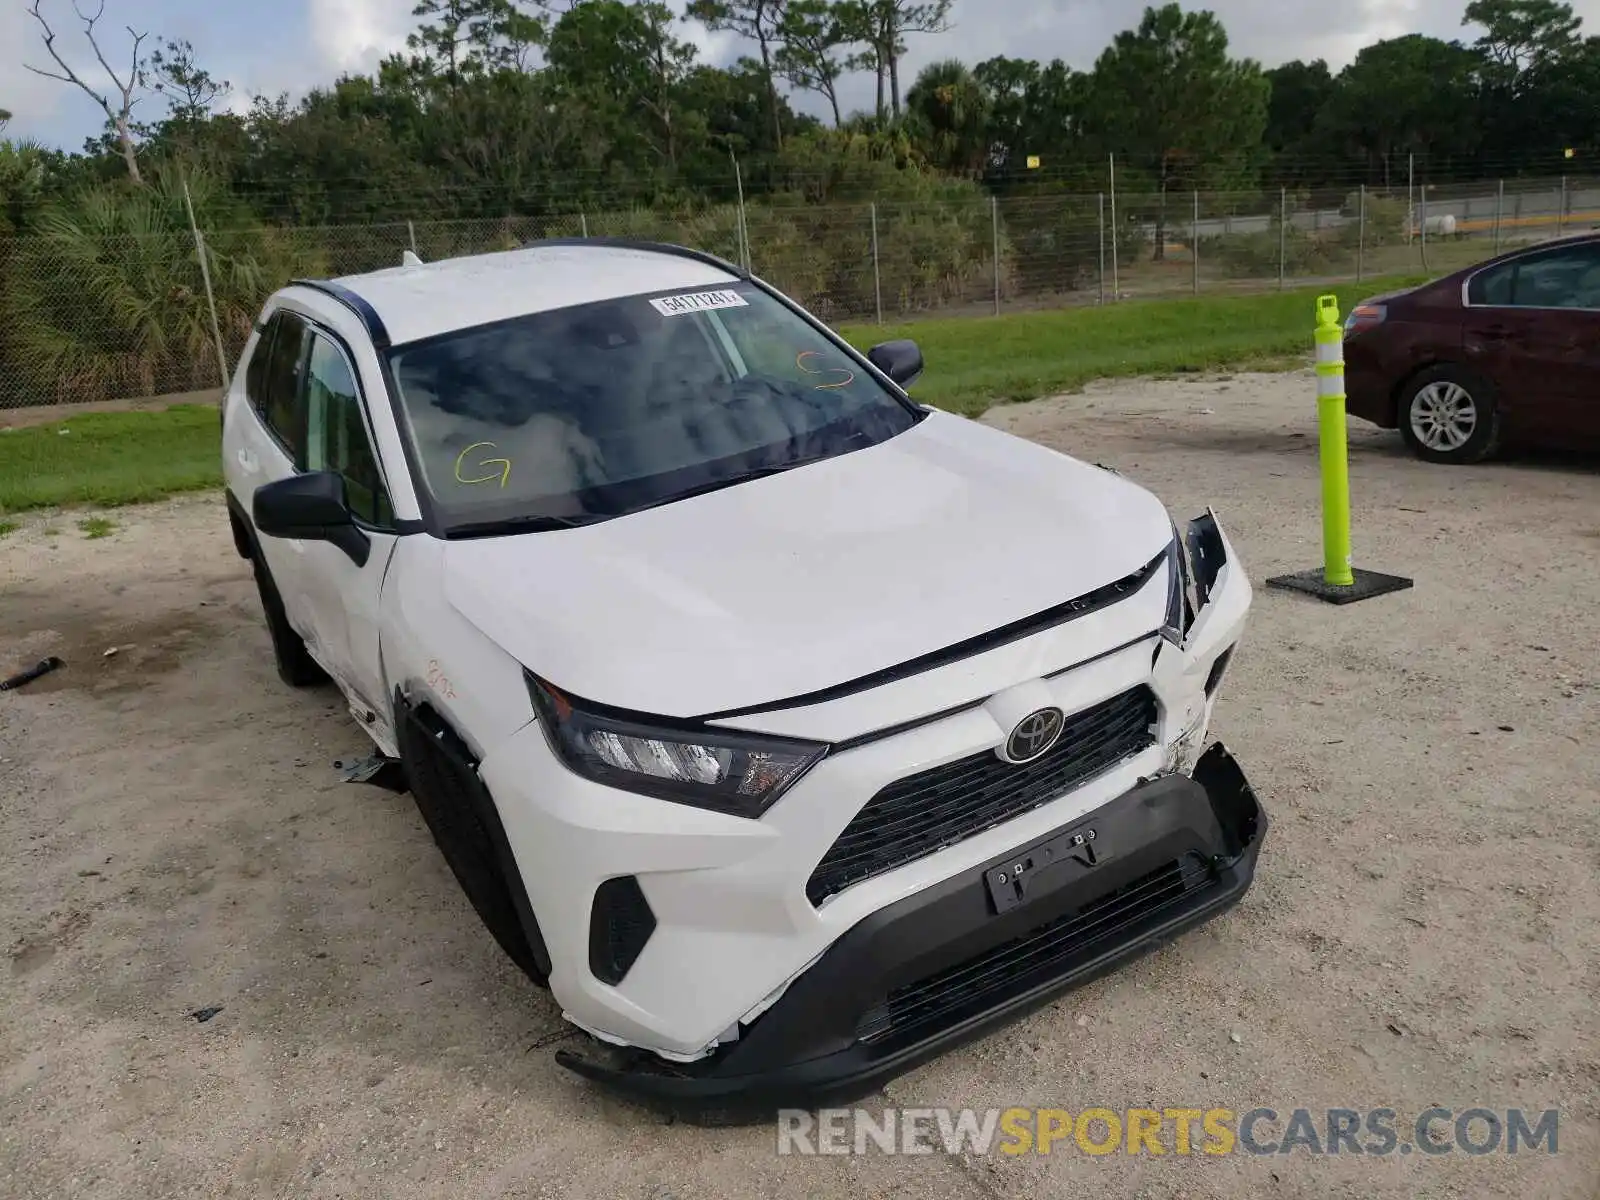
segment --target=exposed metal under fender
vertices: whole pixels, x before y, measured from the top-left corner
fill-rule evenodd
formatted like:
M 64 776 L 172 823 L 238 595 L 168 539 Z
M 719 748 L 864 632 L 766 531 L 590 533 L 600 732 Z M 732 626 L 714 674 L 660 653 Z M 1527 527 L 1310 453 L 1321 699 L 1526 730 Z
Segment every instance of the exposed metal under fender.
M 1195 611 L 1204 606 L 1226 560 L 1226 555 L 1220 528 L 1213 510 L 1208 508 L 1205 514 L 1190 522 L 1185 539 L 1185 546 L 1192 577 Z
M 367 783 L 396 792 L 404 792 L 409 790 L 402 765 L 398 759 L 380 752 L 375 752 L 361 759 L 335 761 L 334 766 L 343 782 L 350 783 Z

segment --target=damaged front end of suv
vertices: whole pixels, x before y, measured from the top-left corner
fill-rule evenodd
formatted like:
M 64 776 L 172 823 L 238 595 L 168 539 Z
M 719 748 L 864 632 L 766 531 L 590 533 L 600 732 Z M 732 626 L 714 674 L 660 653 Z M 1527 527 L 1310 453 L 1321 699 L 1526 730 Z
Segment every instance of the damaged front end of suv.
M 900 739 L 929 739 L 936 728 L 987 716 L 1006 741 L 891 780 L 834 833 L 805 883 L 808 915 L 840 915 L 838 936 L 696 1055 L 675 1058 L 599 1035 L 582 1048 L 557 1051 L 564 1066 L 648 1104 L 712 1123 L 756 1119 L 778 1107 L 846 1102 L 939 1053 L 995 1027 L 1229 909 L 1250 887 L 1268 818 L 1238 763 L 1222 744 L 1205 745 L 1212 708 L 1243 631 L 1252 590 L 1213 512 L 1190 522 L 1144 569 L 978 650 L 979 660 L 1043 638 L 1037 656 L 1056 668 L 965 708 L 927 714 L 896 728 L 832 744 L 819 766 L 839 767 L 859 753 L 884 753 Z M 920 867 L 918 878 L 842 915 L 849 898 Z M 926 869 L 960 857 L 955 870 Z M 1038 752 L 1028 738 L 1050 741 Z

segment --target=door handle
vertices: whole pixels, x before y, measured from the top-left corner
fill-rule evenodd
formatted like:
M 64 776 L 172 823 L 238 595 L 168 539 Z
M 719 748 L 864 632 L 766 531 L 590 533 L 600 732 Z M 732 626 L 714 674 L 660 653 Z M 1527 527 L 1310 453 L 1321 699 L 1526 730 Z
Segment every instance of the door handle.
M 236 457 L 242 469 L 254 473 L 258 467 L 258 462 L 254 455 L 246 449 L 242 448 L 237 451 Z

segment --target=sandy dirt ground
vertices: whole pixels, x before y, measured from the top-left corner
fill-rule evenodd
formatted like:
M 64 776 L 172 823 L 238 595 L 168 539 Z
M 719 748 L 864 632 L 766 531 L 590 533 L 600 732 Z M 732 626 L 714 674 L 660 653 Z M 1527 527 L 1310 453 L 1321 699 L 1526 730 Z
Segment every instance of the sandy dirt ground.
M 1426 1107 L 1561 1110 L 1557 1155 L 1088 1157 L 1067 1145 L 1046 1156 L 778 1157 L 773 1127 L 707 1130 L 668 1122 L 602 1096 L 553 1065 L 550 1049 L 566 1035 L 551 999 L 526 985 L 479 927 L 406 796 L 338 781 L 333 760 L 365 751 L 362 736 L 331 692 L 292 693 L 276 681 L 249 573 L 232 551 L 220 502 L 206 497 L 114 512 L 110 537 L 87 539 L 73 514 L 32 515 L 0 543 L 0 661 L 10 670 L 56 653 L 67 665 L 0 704 L 0 1197 L 186 1196 L 716 1198 L 1139 1196 L 1143 1197 L 1600 1196 L 1600 804 L 1594 736 L 1600 728 L 1600 464 L 1543 457 L 1459 470 L 1414 462 L 1393 435 L 1352 427 L 1357 565 L 1414 576 L 1414 590 L 1341 609 L 1263 589 L 1214 728 L 1245 765 L 1274 819 L 1254 891 L 1227 917 L 1030 1017 L 895 1081 L 866 1106 L 1231 1107 L 1397 1109 L 1407 1120 Z M 1320 559 L 1312 385 L 1306 374 L 1100 385 L 1085 394 L 998 410 L 987 418 L 1151 485 L 1181 517 L 1215 505 L 1256 581 Z

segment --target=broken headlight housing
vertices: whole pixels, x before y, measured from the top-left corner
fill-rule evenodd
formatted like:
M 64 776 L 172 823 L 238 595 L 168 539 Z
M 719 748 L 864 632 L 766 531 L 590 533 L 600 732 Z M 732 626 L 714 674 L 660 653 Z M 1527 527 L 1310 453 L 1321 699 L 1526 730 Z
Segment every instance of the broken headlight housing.
M 1174 522 L 1172 540 L 1168 549 L 1168 598 L 1166 614 L 1161 632 L 1169 641 L 1181 646 L 1197 613 L 1207 602 L 1225 561 L 1225 554 L 1220 529 L 1213 512 L 1209 510 L 1191 522 L 1182 534 Z
M 596 783 L 755 820 L 827 753 L 825 744 L 707 727 L 676 726 L 576 700 L 525 671 L 528 688 L 550 747 L 569 770 Z
M 1181 646 L 1193 616 L 1190 597 L 1190 577 L 1183 539 L 1174 523 L 1172 540 L 1168 547 L 1166 568 L 1167 582 L 1167 607 L 1161 630 L 1162 636 L 1175 645 Z

